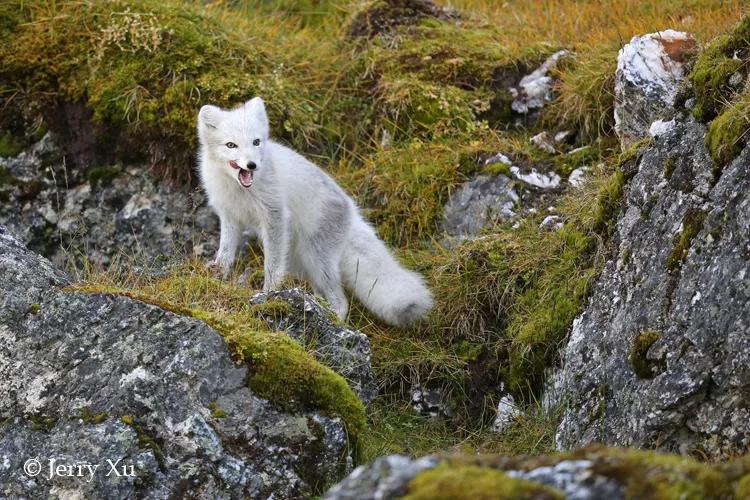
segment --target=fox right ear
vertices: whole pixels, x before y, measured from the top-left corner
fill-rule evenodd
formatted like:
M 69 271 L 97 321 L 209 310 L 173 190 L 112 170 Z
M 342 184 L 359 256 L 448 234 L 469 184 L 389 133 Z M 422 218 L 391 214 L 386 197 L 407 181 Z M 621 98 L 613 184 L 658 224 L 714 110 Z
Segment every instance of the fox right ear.
M 219 121 L 219 116 L 222 110 L 216 106 L 210 105 L 205 105 L 200 108 L 198 118 L 199 124 L 209 128 L 216 128 L 217 124 Z

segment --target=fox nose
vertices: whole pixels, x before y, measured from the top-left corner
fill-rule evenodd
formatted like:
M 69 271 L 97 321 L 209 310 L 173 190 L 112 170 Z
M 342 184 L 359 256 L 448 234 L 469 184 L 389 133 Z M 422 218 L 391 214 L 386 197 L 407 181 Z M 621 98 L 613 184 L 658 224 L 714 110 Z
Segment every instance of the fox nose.
M 246 166 L 248 170 L 255 170 L 257 167 L 256 163 L 252 161 L 249 161 Z

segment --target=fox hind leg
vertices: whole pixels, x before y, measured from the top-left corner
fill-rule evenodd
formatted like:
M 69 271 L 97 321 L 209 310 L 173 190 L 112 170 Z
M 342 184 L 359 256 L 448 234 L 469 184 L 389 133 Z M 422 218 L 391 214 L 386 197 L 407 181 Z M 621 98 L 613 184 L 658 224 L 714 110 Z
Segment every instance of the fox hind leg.
M 314 272 L 310 273 L 310 277 L 315 293 L 325 298 L 329 303 L 332 309 L 341 320 L 345 320 L 348 313 L 349 303 L 342 285 L 338 265 L 327 259 L 329 261 L 320 261 L 320 266 Z

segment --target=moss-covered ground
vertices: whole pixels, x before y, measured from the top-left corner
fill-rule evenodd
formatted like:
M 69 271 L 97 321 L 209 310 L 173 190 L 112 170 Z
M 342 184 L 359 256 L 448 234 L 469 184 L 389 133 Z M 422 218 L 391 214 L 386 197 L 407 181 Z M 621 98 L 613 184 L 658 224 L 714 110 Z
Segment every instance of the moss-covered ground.
M 109 146 L 78 166 L 93 183 L 108 183 L 122 162 L 140 161 L 177 182 L 190 182 L 195 145 L 195 114 L 204 102 L 230 106 L 259 93 L 266 99 L 274 134 L 329 170 L 358 201 L 364 213 L 405 264 L 424 274 L 436 297 L 436 309 L 427 321 L 405 332 L 379 324 L 355 302 L 348 323 L 370 336 L 382 395 L 364 412 L 342 380 L 281 334 L 269 331 L 248 301 L 262 277 L 256 274 L 243 286 L 209 275 L 198 262 L 188 262 L 160 277 L 134 275 L 125 265 L 83 273 L 79 289 L 123 294 L 202 319 L 223 334 L 236 355 L 253 365 L 252 387 L 280 404 L 309 404 L 343 416 L 360 444 L 363 460 L 389 452 L 421 454 L 444 450 L 538 453 L 552 450 L 556 412 L 537 403 L 546 370 L 557 362 L 559 348 L 605 258 L 630 170 L 622 166 L 636 160 L 638 148 L 621 154 L 612 133 L 613 84 L 617 50 L 632 36 L 665 28 L 689 30 L 705 45 L 719 33 L 730 33 L 706 46 L 692 68 L 694 115 L 709 123 L 708 146 L 718 166 L 732 159 L 746 139 L 748 100 L 742 91 L 726 87 L 733 74 L 747 75 L 748 46 L 747 21 L 737 25 L 745 2 L 714 0 L 654 2 L 604 0 L 600 2 L 452 0 L 457 12 L 413 7 L 420 2 L 333 0 L 216 2 L 132 0 L 11 1 L 0 4 L 0 106 L 13 112 L 0 115 L 0 156 L 16 152 L 30 138 L 17 135 L 21 123 L 37 123 L 35 130 L 63 131 L 71 126 L 62 104 L 80 105 L 95 142 Z M 558 230 L 539 230 L 544 214 L 530 215 L 515 226 L 501 224 L 487 229 L 481 238 L 445 248 L 440 235 L 442 208 L 451 193 L 474 173 L 507 174 L 502 163 L 485 168 L 481 160 L 500 152 L 521 164 L 542 166 L 566 178 L 575 167 L 590 166 L 585 186 L 559 194 L 553 203 L 564 224 Z M 534 122 L 512 115 L 508 88 L 560 47 L 574 52 L 556 70 L 555 98 Z M 408 404 L 409 388 L 415 383 L 440 389 L 447 395 L 452 418 L 431 420 L 416 414 Z M 488 431 L 501 391 L 512 391 L 525 411 L 510 431 L 499 436 Z M 528 139 L 540 130 L 573 130 L 572 141 L 553 154 L 536 150 Z M 675 266 L 682 264 L 681 241 L 675 241 Z M 481 476 L 492 485 L 503 478 Z

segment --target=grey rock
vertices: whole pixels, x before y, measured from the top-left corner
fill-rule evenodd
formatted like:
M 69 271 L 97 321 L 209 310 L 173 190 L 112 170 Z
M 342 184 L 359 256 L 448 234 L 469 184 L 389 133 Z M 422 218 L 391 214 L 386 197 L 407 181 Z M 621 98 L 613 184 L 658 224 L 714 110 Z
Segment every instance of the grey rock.
M 521 79 L 517 87 L 511 89 L 514 99 L 511 104 L 511 109 L 518 114 L 528 114 L 530 111 L 539 109 L 552 99 L 552 93 L 553 79 L 549 74 L 557 65 L 561 59 L 569 55 L 569 51 L 561 50 L 551 55 L 543 64 L 532 72 Z
M 331 418 L 309 410 L 297 412 L 284 411 L 247 388 L 248 366 L 235 364 L 221 335 L 199 320 L 181 316 L 126 297 L 74 292 L 63 288 L 70 280 L 47 261 L 31 252 L 0 226 L 0 399 L 0 498 L 161 498 L 184 496 L 203 498 L 298 498 L 312 495 L 350 472 L 352 463 L 345 427 L 339 418 Z M 50 459 L 66 465 L 95 464 L 102 466 L 92 481 L 40 474 L 32 478 L 24 472 L 24 461 L 37 457 L 46 472 Z M 133 469 L 133 476 L 106 476 L 108 459 Z
M 619 51 L 615 80 L 615 130 L 624 148 L 643 138 L 647 137 L 650 124 L 658 119 L 669 119 L 676 113 L 673 107 L 678 91 L 678 87 L 684 76 L 684 56 L 697 45 L 695 41 L 689 34 L 672 30 L 664 31 L 635 37 Z
M 555 189 L 559 187 L 561 182 L 561 179 L 559 175 L 553 171 L 539 171 L 535 168 L 531 168 L 529 172 L 525 172 L 519 167 L 514 166 L 510 168 L 511 174 L 520 181 L 530 186 L 545 190 Z
M 746 148 L 731 164 L 725 165 L 715 180 L 713 164 L 704 146 L 706 130 L 700 123 L 678 121 L 665 134 L 658 136 L 641 157 L 636 175 L 630 182 L 616 229 L 617 256 L 607 262 L 584 312 L 575 320 L 564 355 L 563 367 L 554 391 L 566 408 L 557 432 L 558 447 L 565 450 L 593 442 L 688 452 L 697 450 L 711 458 L 721 458 L 746 449 L 750 442 L 750 281 L 750 149 Z M 639 359 L 646 368 L 636 375 L 632 359 L 637 336 L 646 331 L 656 332 L 656 340 Z M 684 256 L 675 247 L 681 238 L 685 244 Z M 687 237 L 692 227 L 696 236 Z
M 585 175 L 588 170 L 590 170 L 590 167 L 582 166 L 584 167 L 579 167 L 573 170 L 570 174 L 568 178 L 568 182 L 571 186 L 576 187 L 580 187 L 585 181 Z
M 530 142 L 536 146 L 540 150 L 552 154 L 556 152 L 555 146 L 552 141 L 559 142 L 551 136 L 549 132 L 544 131 L 530 138 Z
M 165 182 L 156 182 L 145 167 L 122 168 L 117 166 L 96 169 L 86 174 L 68 169 L 53 136 L 47 134 L 41 141 L 14 158 L 0 158 L 0 171 L 6 171 L 12 180 L 0 186 L 0 224 L 4 224 L 29 248 L 47 257 L 59 266 L 78 265 L 83 256 L 94 264 L 106 266 L 119 257 L 135 259 L 145 267 L 156 267 L 175 258 L 191 255 L 201 258 L 212 256 L 217 248 L 218 223 L 201 192 L 173 186 Z
M 449 404 L 450 398 L 441 387 L 428 387 L 417 383 L 412 386 L 410 392 L 410 401 L 413 409 L 424 416 L 434 418 L 450 418 L 453 414 Z
M 624 498 L 624 488 L 615 481 L 606 477 L 599 475 L 595 472 L 594 462 L 587 460 L 563 460 L 554 465 L 534 468 L 528 471 L 520 471 L 510 470 L 505 472 L 510 476 L 543 484 L 561 490 L 565 495 L 566 500 L 594 500 L 603 499 L 618 500 Z
M 498 153 L 480 162 L 480 166 L 485 167 L 494 164 L 501 164 L 507 167 L 508 175 L 483 173 L 476 174 L 458 188 L 450 197 L 444 208 L 443 220 L 441 224 L 444 234 L 443 244 L 450 247 L 460 241 L 479 237 L 484 229 L 532 214 L 552 205 L 562 191 L 560 176 L 547 165 L 527 165 L 524 161 L 517 165 L 506 155 Z
M 512 395 L 504 395 L 499 402 L 495 418 L 493 422 L 492 431 L 498 433 L 502 433 L 509 429 L 513 424 L 515 420 L 522 412 L 516 404 Z
M 544 218 L 540 224 L 540 229 L 547 230 L 556 230 L 562 228 L 564 224 L 562 217 L 555 215 L 549 215 Z
M 364 333 L 341 326 L 332 312 L 321 305 L 315 297 L 301 289 L 295 288 L 275 292 L 255 294 L 252 302 L 261 303 L 271 300 L 280 300 L 290 305 L 289 310 L 272 314 L 264 314 L 264 318 L 272 329 L 283 331 L 307 348 L 319 360 L 346 378 L 352 388 L 367 405 L 378 395 L 378 386 L 372 368 L 372 354 L 368 338 Z
M 392 455 L 378 458 L 369 465 L 357 467 L 347 478 L 329 490 L 324 496 L 324 500 L 385 500 L 399 498 L 407 492 L 408 483 L 421 472 L 431 469 L 437 466 L 440 460 L 436 457 L 429 456 L 414 460 L 400 455 Z
M 516 215 L 515 208 L 520 198 L 514 187 L 514 183 L 505 175 L 478 174 L 461 186 L 450 198 L 444 209 L 443 229 L 448 235 L 459 239 L 476 236 L 485 228 L 511 219 Z
M 728 84 L 733 87 L 739 87 L 743 82 L 745 78 L 743 74 L 739 72 L 734 72 L 730 77 L 728 81 Z

